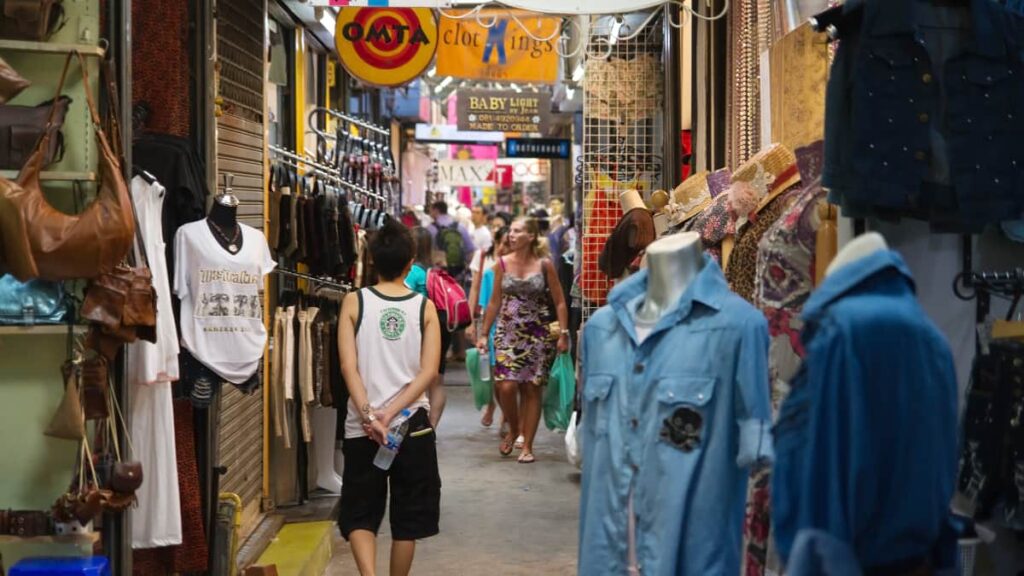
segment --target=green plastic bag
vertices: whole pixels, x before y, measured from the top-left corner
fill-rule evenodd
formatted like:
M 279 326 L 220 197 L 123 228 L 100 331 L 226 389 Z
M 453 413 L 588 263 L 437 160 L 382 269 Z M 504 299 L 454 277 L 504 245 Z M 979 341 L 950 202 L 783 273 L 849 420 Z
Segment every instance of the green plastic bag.
M 545 424 L 548 429 L 562 431 L 567 430 L 573 408 L 576 383 L 574 367 L 571 356 L 567 353 L 562 353 L 557 356 L 552 366 L 543 405 Z
M 471 348 L 466 350 L 466 365 L 474 398 L 474 402 L 477 410 L 481 409 L 485 406 L 490 403 L 493 397 L 493 380 L 482 380 L 479 376 L 479 372 L 480 354 L 478 348 Z

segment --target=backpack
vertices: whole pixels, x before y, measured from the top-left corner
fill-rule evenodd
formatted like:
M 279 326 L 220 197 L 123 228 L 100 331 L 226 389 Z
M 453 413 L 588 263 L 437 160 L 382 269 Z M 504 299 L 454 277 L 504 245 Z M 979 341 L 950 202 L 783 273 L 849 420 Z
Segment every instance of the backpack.
M 464 239 L 460 230 L 458 222 L 453 222 L 450 226 L 444 227 L 438 226 L 437 239 L 437 243 L 440 250 L 444 253 L 445 259 L 445 264 L 448 270 L 461 270 L 465 268 L 466 262 L 465 258 L 466 254 L 466 248 Z
M 446 329 L 451 332 L 470 326 L 473 321 L 467 296 L 460 283 L 442 268 L 434 268 L 428 272 L 427 281 L 427 289 L 428 297 L 434 304 L 445 325 Z

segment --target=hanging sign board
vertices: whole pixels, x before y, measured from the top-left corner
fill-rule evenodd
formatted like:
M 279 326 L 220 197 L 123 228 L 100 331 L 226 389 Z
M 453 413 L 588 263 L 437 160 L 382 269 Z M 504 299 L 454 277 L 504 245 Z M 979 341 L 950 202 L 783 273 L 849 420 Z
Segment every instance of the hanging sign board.
M 438 184 L 446 186 L 470 186 L 474 187 L 485 186 L 493 186 L 495 164 L 495 160 L 469 160 L 447 159 L 438 161 Z
M 517 138 L 507 138 L 506 143 L 506 157 L 511 158 L 534 158 L 557 159 L 570 159 L 572 150 L 571 141 L 567 139 Z
M 666 0 L 559 0 L 555 2 L 548 0 L 503 0 L 502 4 L 534 12 L 545 13 L 586 15 L 593 14 L 620 14 L 633 12 L 662 5 Z M 451 0 L 307 0 L 310 6 L 331 6 L 335 7 L 356 6 L 413 7 L 449 8 L 455 3 Z
M 546 131 L 550 120 L 550 94 L 508 91 L 470 90 L 459 90 L 457 104 L 458 129 L 463 130 L 492 131 L 522 133 L 538 133 Z
M 438 45 L 438 30 L 433 11 L 423 8 L 342 8 L 338 14 L 335 35 L 338 54 L 342 63 L 352 76 L 369 85 L 387 87 L 404 85 L 418 78 L 430 65 Z
M 502 10 L 483 10 L 477 15 L 461 19 L 442 16 L 440 27 L 440 40 L 438 48 L 437 75 L 468 79 L 555 84 L 557 80 L 560 59 L 556 51 L 562 19 L 556 17 L 539 16 L 525 12 Z M 529 36 L 518 21 L 530 31 Z M 515 14 L 518 22 L 508 15 Z M 492 25 L 487 28 L 479 22 Z M 548 39 L 542 41 L 533 38 Z
M 506 139 L 503 132 L 489 132 L 461 131 L 454 125 L 446 125 L 418 123 L 415 127 L 415 141 L 422 143 L 472 144 L 500 144 Z
M 452 3 L 448 0 L 308 0 L 310 5 L 316 7 L 411 7 L 442 8 L 450 6 Z

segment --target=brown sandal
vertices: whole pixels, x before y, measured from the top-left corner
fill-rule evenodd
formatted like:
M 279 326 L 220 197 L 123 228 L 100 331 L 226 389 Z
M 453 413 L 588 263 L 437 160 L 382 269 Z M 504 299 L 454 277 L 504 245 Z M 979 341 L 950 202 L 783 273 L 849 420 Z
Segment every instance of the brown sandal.
M 533 453 L 528 452 L 524 452 L 519 456 L 518 460 L 517 460 L 519 464 L 531 464 L 537 461 Z
M 501 455 L 505 457 L 510 456 L 514 449 L 514 439 L 506 436 L 506 437 L 502 439 L 499 449 Z

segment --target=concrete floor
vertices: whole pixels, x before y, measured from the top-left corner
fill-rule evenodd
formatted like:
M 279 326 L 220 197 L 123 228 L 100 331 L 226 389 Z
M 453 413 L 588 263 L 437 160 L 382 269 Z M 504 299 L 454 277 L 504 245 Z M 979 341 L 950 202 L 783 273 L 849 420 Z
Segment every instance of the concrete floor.
M 443 483 L 442 494 L 441 534 L 418 543 L 412 574 L 431 575 L 559 576 L 576 574 L 579 473 L 565 461 L 563 436 L 546 431 L 542 420 L 535 445 L 536 464 L 518 465 L 514 457 L 502 458 L 499 454 L 496 426 L 488 429 L 481 428 L 464 371 L 449 374 L 448 403 L 439 431 L 439 464 Z M 358 574 L 349 546 L 339 535 L 335 541 L 334 558 L 325 574 L 338 576 Z M 390 543 L 390 530 L 386 518 L 378 542 L 378 574 L 387 575 Z

